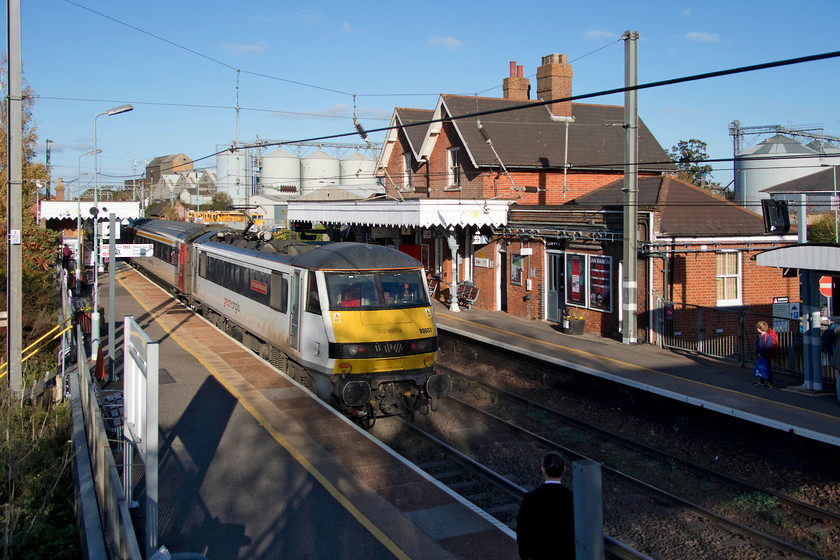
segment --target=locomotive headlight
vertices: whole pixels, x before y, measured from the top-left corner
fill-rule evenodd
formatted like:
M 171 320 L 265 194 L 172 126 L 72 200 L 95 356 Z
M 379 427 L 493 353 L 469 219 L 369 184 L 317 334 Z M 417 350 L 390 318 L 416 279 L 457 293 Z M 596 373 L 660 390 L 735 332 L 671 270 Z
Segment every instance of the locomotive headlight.
M 409 348 L 411 354 L 418 354 L 432 352 L 436 351 L 436 338 L 427 338 L 425 339 L 420 339 L 412 341 Z
M 368 353 L 368 349 L 366 345 L 360 344 L 348 344 L 344 346 L 344 353 L 346 357 L 352 357 L 356 358 L 361 357 L 365 357 Z

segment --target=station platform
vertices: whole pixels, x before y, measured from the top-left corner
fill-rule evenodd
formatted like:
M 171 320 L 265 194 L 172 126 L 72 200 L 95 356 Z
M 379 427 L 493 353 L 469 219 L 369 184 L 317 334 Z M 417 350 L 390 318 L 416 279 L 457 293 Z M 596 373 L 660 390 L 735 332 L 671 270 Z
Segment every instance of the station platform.
M 772 390 L 754 384 L 752 367 L 742 367 L 737 363 L 674 352 L 646 343 L 627 345 L 619 341 L 585 334 L 579 335 L 562 334 L 550 323 L 520 319 L 501 312 L 461 308 L 455 313 L 447 305 L 435 300 L 434 307 L 438 329 L 488 343 L 512 351 L 638 389 L 801 437 L 840 447 L 840 409 L 833 384 L 820 392 L 802 389 L 800 378 L 774 373 Z
M 122 349 L 122 317 L 130 315 L 159 346 L 160 377 L 159 384 L 159 542 L 173 552 L 201 554 L 209 559 L 300 559 L 341 558 L 441 560 L 452 559 L 507 559 L 517 557 L 514 533 L 405 461 L 305 389 L 220 331 L 127 265 L 116 264 L 115 328 L 116 348 Z M 108 277 L 100 275 L 100 304 L 108 310 Z M 121 377 L 122 352 L 115 355 L 115 373 Z M 104 324 L 102 346 L 107 354 L 107 328 Z M 143 534 L 142 518 L 134 523 L 137 534 Z M 103 389 L 121 389 L 119 380 Z M 142 503 L 141 487 L 134 495 Z

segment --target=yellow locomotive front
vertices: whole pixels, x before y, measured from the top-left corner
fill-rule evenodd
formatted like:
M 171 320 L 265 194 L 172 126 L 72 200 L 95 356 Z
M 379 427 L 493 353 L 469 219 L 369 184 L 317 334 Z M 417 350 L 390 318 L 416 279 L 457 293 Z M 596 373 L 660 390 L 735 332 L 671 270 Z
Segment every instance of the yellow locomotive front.
M 333 395 L 356 416 L 371 418 L 424 411 L 433 400 L 448 395 L 450 384 L 448 376 L 435 374 L 434 367 L 437 350 L 437 335 L 433 313 L 425 286 L 422 269 L 397 270 L 324 272 L 327 291 L 329 314 L 327 321 L 332 332 L 329 354 L 332 371 Z

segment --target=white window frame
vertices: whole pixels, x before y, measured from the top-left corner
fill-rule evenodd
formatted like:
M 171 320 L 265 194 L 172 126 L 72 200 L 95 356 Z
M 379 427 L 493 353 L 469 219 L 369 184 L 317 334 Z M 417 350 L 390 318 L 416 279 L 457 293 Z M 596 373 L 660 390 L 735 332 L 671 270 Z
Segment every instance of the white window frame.
M 453 147 L 448 149 L 447 154 L 447 176 L 448 188 L 454 190 L 460 189 L 461 185 L 461 171 L 462 171 L 460 163 L 460 147 Z
M 411 152 L 407 152 L 403 154 L 403 184 L 402 186 L 403 190 L 410 191 L 412 188 L 411 180 L 412 168 L 412 156 Z
M 715 254 L 716 258 L 715 275 L 715 284 L 716 299 L 718 296 L 718 284 L 722 279 L 733 278 L 736 280 L 736 293 L 734 298 L 724 299 L 717 299 L 717 306 L 720 307 L 741 305 L 743 298 L 743 275 L 742 254 L 738 251 L 720 251 Z M 725 255 L 736 255 L 737 271 L 731 274 L 719 274 L 718 272 L 721 263 L 720 260 Z

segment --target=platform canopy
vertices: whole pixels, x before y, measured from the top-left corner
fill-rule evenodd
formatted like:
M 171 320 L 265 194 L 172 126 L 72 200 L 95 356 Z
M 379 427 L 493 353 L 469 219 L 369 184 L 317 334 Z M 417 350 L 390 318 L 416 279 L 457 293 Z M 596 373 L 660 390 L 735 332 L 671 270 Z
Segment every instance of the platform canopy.
M 831 276 L 840 276 L 840 245 L 834 244 L 798 244 L 764 251 L 756 256 L 756 261 L 759 266 L 764 266 L 782 268 L 793 268 L 812 271 Z
M 457 226 L 487 226 L 499 227 L 507 224 L 509 201 L 495 200 L 469 200 L 411 199 L 406 201 L 380 200 L 318 202 L 290 201 L 288 208 L 288 220 L 338 224 L 427 228 Z
M 90 210 L 94 205 L 91 200 L 73 201 L 64 201 L 46 200 L 39 203 L 39 220 L 60 220 L 69 219 L 76 220 L 79 213 L 84 220 L 93 218 Z M 99 201 L 98 205 L 100 219 L 107 219 L 110 213 L 114 213 L 117 220 L 135 219 L 141 217 L 140 208 L 140 203 L 135 201 Z

